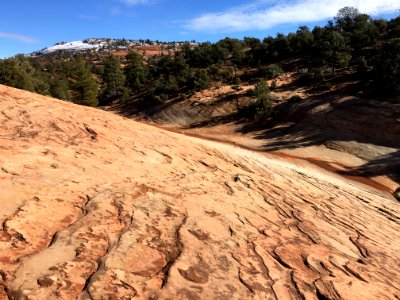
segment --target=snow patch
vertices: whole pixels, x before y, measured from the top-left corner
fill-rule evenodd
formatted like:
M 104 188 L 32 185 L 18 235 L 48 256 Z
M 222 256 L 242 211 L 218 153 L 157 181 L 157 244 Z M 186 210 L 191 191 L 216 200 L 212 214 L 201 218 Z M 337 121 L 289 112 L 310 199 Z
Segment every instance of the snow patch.
M 92 49 L 96 49 L 102 46 L 98 44 L 92 44 L 86 43 L 82 41 L 74 41 L 72 42 L 62 43 L 46 48 L 40 52 L 45 53 L 51 53 L 57 51 L 63 50 L 76 51 L 80 51 Z

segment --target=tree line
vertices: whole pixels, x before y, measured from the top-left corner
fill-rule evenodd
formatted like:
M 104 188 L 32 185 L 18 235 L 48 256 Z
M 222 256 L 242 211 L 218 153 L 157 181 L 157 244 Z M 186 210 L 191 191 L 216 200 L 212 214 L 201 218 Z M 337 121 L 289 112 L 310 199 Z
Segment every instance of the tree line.
M 338 12 L 337 16 L 323 27 L 316 26 L 311 30 L 305 26 L 299 27 L 297 31 L 286 35 L 278 33 L 275 37 L 268 36 L 262 40 L 246 36 L 242 40 L 226 38 L 214 43 L 206 42 L 195 45 L 188 43 L 182 45 L 179 51 L 146 59 L 132 50 L 125 56 L 83 54 L 55 59 L 41 59 L 19 55 L 8 59 L 0 60 L 0 83 L 69 101 L 90 106 L 104 105 L 116 100 L 127 101 L 133 97 L 140 96 L 150 104 L 157 104 L 176 97 L 183 99 L 193 92 L 207 88 L 213 82 L 223 82 L 233 84 L 240 84 L 239 70 L 246 67 L 258 69 L 258 77 L 268 79 L 279 75 L 283 70 L 277 65 L 284 60 L 299 58 L 299 69 L 311 84 L 317 84 L 324 81 L 326 77 L 336 77 L 339 70 L 353 70 L 359 78 L 384 95 L 400 95 L 400 16 L 391 20 L 374 19 L 352 7 L 345 7 Z M 265 90 L 265 86 L 259 86 L 259 90 Z

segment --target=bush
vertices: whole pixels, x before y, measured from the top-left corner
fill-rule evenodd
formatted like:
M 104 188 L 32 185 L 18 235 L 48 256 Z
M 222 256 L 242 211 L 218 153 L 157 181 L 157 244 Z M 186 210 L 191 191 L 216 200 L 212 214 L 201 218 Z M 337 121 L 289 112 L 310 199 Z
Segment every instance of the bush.
M 161 97 L 161 99 L 165 101 L 167 99 L 171 96 L 176 94 L 178 92 L 179 88 L 175 78 L 171 74 L 166 81 L 165 79 L 164 81 L 164 77 L 161 76 L 155 85 L 152 92 L 153 94 Z
M 155 104 L 160 104 L 164 103 L 164 102 L 160 96 L 153 96 L 153 99 L 152 99 Z
M 325 80 L 326 73 L 324 68 L 314 68 L 309 70 L 306 73 L 304 79 L 306 83 L 311 84 L 319 83 Z
M 313 68 L 308 71 L 303 78 L 304 83 L 312 85 L 312 88 L 317 91 L 322 91 L 331 89 L 333 86 L 332 82 L 327 81 L 327 78 L 329 73 L 328 69 L 324 68 Z
M 255 103 L 255 114 L 254 116 L 257 121 L 260 121 L 265 119 L 271 116 L 272 112 L 272 102 L 270 101 L 264 100 L 260 100 Z
M 321 83 L 316 85 L 314 88 L 315 90 L 322 91 L 329 90 L 334 86 L 332 82 L 326 81 L 325 82 L 321 82 Z
M 195 69 L 187 83 L 187 86 L 189 90 L 197 91 L 202 90 L 208 88 L 211 83 L 211 79 L 206 69 Z
M 255 90 L 253 89 L 249 89 L 248 91 L 247 89 L 246 95 L 252 97 L 256 96 L 255 95 Z
M 254 90 L 255 94 L 255 97 L 258 99 L 256 100 L 268 99 L 270 95 L 270 90 L 268 84 L 265 80 L 260 80 L 256 85 Z
M 270 116 L 272 112 L 272 107 L 273 105 L 269 87 L 265 80 L 260 80 L 257 84 L 254 91 L 256 99 L 256 101 L 253 105 L 254 107 L 254 116 L 256 120 L 260 120 L 266 118 Z
M 241 79 L 239 77 L 235 77 L 233 80 L 233 84 L 237 85 L 241 84 Z
M 178 99 L 180 100 L 178 101 L 183 101 L 187 99 L 188 97 L 188 95 L 184 93 L 180 93 Z
M 301 96 L 297 95 L 293 95 L 289 100 L 289 101 L 298 102 L 302 100 Z
M 261 67 L 260 70 L 260 75 L 268 79 L 272 79 L 277 77 L 283 74 L 284 73 L 283 69 L 278 66 L 278 65 L 273 64 L 266 67 Z
M 221 71 L 220 73 L 221 66 L 217 65 L 213 65 L 209 67 L 208 67 L 207 71 L 210 76 L 213 80 L 221 80 L 224 78 L 221 75 Z

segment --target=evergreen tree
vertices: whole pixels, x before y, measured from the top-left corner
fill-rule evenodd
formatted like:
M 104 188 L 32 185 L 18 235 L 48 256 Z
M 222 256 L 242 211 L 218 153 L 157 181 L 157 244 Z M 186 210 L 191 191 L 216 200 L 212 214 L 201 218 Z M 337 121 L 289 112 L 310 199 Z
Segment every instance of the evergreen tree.
M 299 27 L 296 33 L 291 40 L 289 37 L 291 35 L 288 35 L 288 36 L 290 47 L 294 52 L 301 53 L 306 53 L 310 50 L 312 46 L 314 41 L 314 37 L 312 32 L 310 32 L 309 28 L 306 26 L 303 26 Z
M 189 79 L 188 78 L 187 86 L 189 90 L 196 91 L 208 88 L 211 83 L 211 79 L 206 69 L 194 69 Z
M 374 66 L 375 74 L 375 81 L 377 85 L 377 89 L 380 93 L 388 95 L 400 95 L 400 39 L 397 39 L 385 45 L 380 49 L 379 54 Z
M 226 63 L 227 59 L 228 61 L 229 53 L 229 49 L 228 49 L 219 43 L 216 43 L 216 44 L 212 46 L 212 55 L 214 62 L 219 63 Z
M 337 15 L 334 19 L 336 23 L 336 24 L 340 31 L 349 32 L 350 32 L 353 25 L 354 21 L 360 14 L 359 10 L 357 8 L 351 7 L 344 7 L 338 11 Z
M 325 34 L 322 39 L 321 48 L 321 53 L 323 61 L 328 65 L 329 65 L 332 71 L 332 75 L 335 75 L 337 67 L 347 67 L 351 59 L 351 47 L 350 47 L 347 39 L 339 32 L 330 28 L 325 30 Z
M 256 99 L 256 102 L 254 103 L 250 109 L 250 114 L 255 117 L 256 120 L 261 120 L 270 116 L 272 112 L 273 104 L 271 96 L 271 93 L 268 84 L 265 80 L 261 79 L 256 85 L 254 92 L 254 95 Z
M 244 37 L 243 40 L 243 46 L 246 47 L 253 48 L 261 44 L 261 43 L 260 39 L 251 37 Z
M 388 26 L 388 33 L 390 37 L 400 37 L 400 16 L 396 18 L 389 21 Z
M 56 77 L 51 81 L 50 86 L 50 92 L 51 96 L 62 100 L 70 101 L 71 99 L 71 93 L 70 93 L 67 79 L 58 77 Z
M 133 92 L 135 91 L 147 83 L 149 77 L 149 73 L 148 68 L 145 64 L 142 56 L 131 50 L 126 57 L 126 66 L 124 70 L 125 76 L 126 86 Z
M 44 95 L 50 95 L 50 86 L 48 82 L 48 74 L 35 74 L 35 76 L 33 78 L 35 92 Z
M 240 64 L 244 57 L 244 48 L 242 43 L 237 39 L 230 38 L 226 38 L 217 42 L 216 46 L 221 48 L 222 49 L 226 49 L 228 56 L 225 56 L 225 63 L 226 61 L 229 56 L 232 62 L 232 63 L 236 65 L 236 66 Z
M 268 84 L 265 80 L 262 79 L 256 84 L 254 92 L 257 100 L 264 101 L 270 101 L 270 90 Z
M 42 63 L 29 57 L 22 55 L 18 55 L 13 58 L 15 61 L 18 67 L 24 73 L 25 73 L 28 79 L 33 85 L 34 92 L 44 95 L 49 95 L 49 85 L 48 83 L 49 79 L 49 75 L 44 70 Z
M 22 89 L 29 91 L 35 91 L 35 87 L 34 84 L 33 79 L 26 69 L 23 65 L 19 63 L 18 58 L 9 58 L 11 59 L 0 60 L 0 83 L 6 85 L 17 88 Z
M 72 98 L 74 102 L 80 104 L 94 107 L 98 105 L 97 95 L 98 89 L 98 85 L 91 72 L 88 66 L 82 58 L 83 57 L 78 57 L 74 63 L 74 67 L 72 79 Z
M 118 57 L 114 56 L 115 55 L 110 55 L 105 62 L 103 76 L 103 83 L 104 85 L 102 95 L 102 100 L 107 103 L 110 99 L 114 99 L 119 97 L 123 95 L 125 87 L 124 86 L 125 81 L 125 77 L 121 68 L 121 63 Z
M 292 52 L 289 42 L 287 38 L 284 34 L 280 33 L 278 33 L 275 39 L 273 44 L 270 46 L 273 48 L 274 52 L 272 52 L 274 57 L 276 58 L 280 58 L 280 59 L 289 57 L 289 56 Z
M 183 84 L 185 83 L 190 74 L 191 70 L 190 66 L 189 65 L 184 58 L 184 56 L 179 53 L 177 53 L 174 58 L 174 73 L 177 79 L 178 83 Z
M 207 42 L 199 45 L 193 49 L 189 49 L 189 52 L 186 52 L 186 56 L 188 57 L 188 63 L 191 67 L 198 68 L 202 68 L 207 67 L 212 64 L 216 57 L 213 46 L 211 43 Z

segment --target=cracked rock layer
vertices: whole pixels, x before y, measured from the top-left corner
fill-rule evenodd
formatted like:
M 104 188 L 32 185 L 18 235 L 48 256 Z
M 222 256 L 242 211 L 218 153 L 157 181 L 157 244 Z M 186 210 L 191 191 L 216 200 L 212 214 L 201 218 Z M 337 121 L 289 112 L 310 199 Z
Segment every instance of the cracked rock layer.
M 78 106 L 6 87 L 0 86 L 0 243 L 0 299 L 202 299 L 400 299 L 399 259 L 400 255 L 400 211 L 398 203 L 390 196 L 360 184 L 348 181 L 322 170 L 230 146 L 167 132 L 102 111 Z

